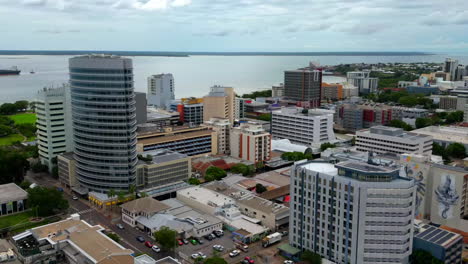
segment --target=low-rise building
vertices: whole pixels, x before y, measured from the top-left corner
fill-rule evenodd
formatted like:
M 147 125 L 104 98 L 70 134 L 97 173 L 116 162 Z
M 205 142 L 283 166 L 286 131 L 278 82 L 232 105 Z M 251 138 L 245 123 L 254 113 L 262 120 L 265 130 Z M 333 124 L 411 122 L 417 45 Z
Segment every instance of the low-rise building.
M 348 98 L 355 97 L 359 96 L 359 88 L 354 85 L 350 83 L 345 82 L 341 85 L 343 85 L 343 98 Z
M 285 96 L 285 90 L 284 85 L 282 82 L 281 84 L 276 86 L 272 86 L 272 97 L 281 97 Z
M 412 81 L 398 81 L 398 87 L 401 88 L 405 88 L 409 86 L 417 86 L 418 84 L 418 82 Z
M 162 129 L 162 128 L 175 125 L 179 122 L 180 116 L 179 112 L 176 111 L 159 109 L 159 108 L 150 107 L 148 108 L 147 109 L 147 118 L 146 123 L 155 124 L 158 129 Z
M 194 125 L 198 125 L 203 123 L 203 112 L 204 108 L 203 103 L 203 98 L 197 98 L 191 97 L 189 98 L 183 98 L 180 100 L 173 101 L 170 105 L 170 109 L 179 113 L 179 119 L 183 124 Z
M 326 83 L 322 83 L 321 90 L 321 99 L 324 100 L 339 100 L 343 99 L 343 85 L 338 83 L 330 83 L 332 84 Z
M 186 186 L 185 181 L 190 177 L 191 171 L 191 158 L 185 154 L 163 149 L 148 151 L 141 153 L 137 164 L 136 179 L 136 185 L 139 191 L 145 193 L 150 196 L 156 196 L 161 195 L 175 191 Z
M 263 129 L 262 125 L 250 123 L 242 123 L 239 127 L 235 127 L 231 129 L 230 136 L 230 150 L 231 156 L 256 163 L 265 161 L 270 159 L 271 155 L 271 135 Z
M 80 218 L 79 214 L 75 214 L 65 220 L 33 228 L 27 231 L 12 237 L 12 240 L 16 249 L 15 251 L 19 253 L 18 258 L 25 263 L 68 263 L 79 264 L 83 263 L 98 264 L 112 264 L 116 263 L 125 264 L 134 264 L 133 251 L 125 248 L 111 239 L 102 232 L 106 229 L 99 225 L 91 225 Z
M 150 150 L 163 149 L 167 149 L 191 156 L 213 155 L 217 154 L 217 133 L 207 127 L 185 127 L 167 127 L 162 131 L 157 131 L 142 133 L 138 133 L 137 151 L 142 152 Z
M 137 223 L 136 219 L 142 216 L 148 218 L 150 218 L 157 213 L 164 211 L 170 208 L 170 207 L 163 203 L 151 197 L 143 197 L 145 198 L 136 199 L 132 201 L 125 203 L 121 206 L 122 210 L 122 221 L 133 227 L 135 227 Z
M 440 109 L 455 110 L 457 107 L 457 96 L 451 96 L 447 95 L 449 96 L 440 96 L 439 99 L 439 107 Z
M 20 187 L 13 183 L 6 184 L 0 185 L 0 216 L 3 216 L 24 211 L 26 208 L 26 201 L 28 197 L 28 193 Z
M 396 106 L 392 108 L 392 120 L 400 120 L 414 127 L 416 126 L 415 124 L 417 119 L 420 118 L 425 118 L 429 116 L 429 112 L 427 109 L 413 108 L 412 108 Z
M 75 161 L 73 152 L 67 152 L 57 156 L 57 161 L 59 181 L 62 185 L 68 188 L 72 188 L 78 186 L 79 186 L 79 184 L 76 177 L 76 159 Z
M 428 95 L 435 94 L 439 94 L 439 87 L 437 86 L 419 86 L 415 85 L 417 86 L 409 86 L 404 89 L 410 94 L 421 94 Z
M 333 130 L 333 117 L 334 111 L 321 109 L 306 109 L 295 107 L 290 107 L 288 108 L 284 108 L 272 112 L 272 134 L 274 138 L 283 139 L 288 139 L 293 143 L 301 144 L 307 146 L 314 144 L 319 145 L 326 142 L 332 142 L 336 139 Z
M 459 143 L 464 145 L 468 154 L 468 127 L 446 126 L 429 126 L 411 131 L 411 132 L 420 135 L 429 136 L 433 138 L 433 142 L 437 143 L 442 146 L 445 147 L 453 143 Z
M 454 233 L 432 225 L 426 224 L 418 220 L 415 220 L 415 225 L 413 243 L 413 250 L 423 250 L 429 252 L 434 257 L 445 263 L 462 264 L 463 237 L 461 235 Z
M 216 132 L 217 136 L 217 142 L 218 144 L 217 149 L 217 153 L 220 154 L 230 154 L 230 136 L 231 124 L 228 119 L 220 118 L 212 118 L 208 121 L 204 122 L 204 126 L 211 128 L 212 130 Z
M 414 133 L 404 131 L 400 128 L 381 126 L 375 126 L 368 129 L 361 130 L 356 132 L 356 146 L 358 151 L 365 151 L 379 153 L 393 153 L 397 154 L 412 153 L 427 155 L 431 155 L 432 151 L 432 145 L 433 141 L 431 136 L 421 135 Z

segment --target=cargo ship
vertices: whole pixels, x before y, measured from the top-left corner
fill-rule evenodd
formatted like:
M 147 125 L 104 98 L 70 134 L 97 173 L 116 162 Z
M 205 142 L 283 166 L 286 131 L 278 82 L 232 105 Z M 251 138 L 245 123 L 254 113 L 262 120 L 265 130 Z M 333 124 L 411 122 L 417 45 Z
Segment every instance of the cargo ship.
M 12 67 L 11 69 L 0 69 L 0 76 L 9 75 L 19 75 L 21 71 L 16 67 Z

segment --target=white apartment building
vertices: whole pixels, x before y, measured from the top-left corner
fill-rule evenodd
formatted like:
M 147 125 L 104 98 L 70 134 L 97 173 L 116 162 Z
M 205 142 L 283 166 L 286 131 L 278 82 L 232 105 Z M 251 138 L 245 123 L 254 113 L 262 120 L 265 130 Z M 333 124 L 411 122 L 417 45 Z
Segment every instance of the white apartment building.
M 358 87 L 360 95 L 361 94 L 366 94 L 373 93 L 377 92 L 378 84 L 378 78 L 371 78 L 370 75 L 370 71 L 364 71 L 360 72 L 348 72 L 347 75 L 347 82 L 354 85 Z
M 231 156 L 242 159 L 250 161 L 256 163 L 265 161 L 270 159 L 271 155 L 271 134 L 265 131 L 262 125 L 253 123 L 242 123 L 239 127 L 235 127 L 231 130 L 230 135 L 230 146 Z
M 73 151 L 72 121 L 71 114 L 70 91 L 68 86 L 64 86 L 59 88 L 45 88 L 37 93 L 35 102 L 37 117 L 36 125 L 37 129 L 37 139 L 39 156 L 41 163 L 47 165 L 50 171 L 53 168 L 52 159 L 65 152 Z
M 165 109 L 169 109 L 169 105 L 171 101 L 175 99 L 174 90 L 174 80 L 173 75 L 169 73 L 170 74 L 159 74 L 148 77 L 148 81 L 147 104 L 156 107 Z
M 231 124 L 228 119 L 220 118 L 212 118 L 208 121 L 204 122 L 204 126 L 210 127 L 212 130 L 216 131 L 218 147 L 218 154 L 230 154 L 230 130 Z
M 409 263 L 413 245 L 413 226 L 415 202 L 415 183 L 413 179 L 399 177 L 399 167 L 383 167 L 355 161 L 342 162 L 335 165 L 324 162 L 312 162 L 295 163 L 291 170 L 291 180 L 290 191 L 291 195 L 290 212 L 289 240 L 291 245 L 301 250 L 310 250 L 335 263 L 365 264 L 386 263 Z
M 358 151 L 365 151 L 379 153 L 394 153 L 396 154 L 413 153 L 424 155 L 431 155 L 432 151 L 432 146 L 433 140 L 432 136 L 421 135 L 404 131 L 400 128 L 381 126 L 375 126 L 368 129 L 361 130 L 356 132 L 356 146 Z
M 285 88 L 283 83 L 279 84 L 281 85 L 276 86 L 272 86 L 272 97 L 283 97 L 285 94 Z
M 274 138 L 281 139 L 289 139 L 291 142 L 307 146 L 314 145 L 319 145 L 326 142 L 330 142 L 336 140 L 333 130 L 333 119 L 334 111 L 321 109 L 305 109 L 297 107 L 288 107 L 272 112 L 272 134 Z
M 246 105 L 246 101 L 251 101 L 251 99 L 241 98 L 237 97 L 235 98 L 234 107 L 234 118 L 237 120 L 244 118 L 245 118 L 245 114 L 246 108 L 245 103 Z
M 359 91 L 358 87 L 350 83 L 344 82 L 346 83 L 342 83 L 343 87 L 343 91 L 342 92 L 343 94 L 343 98 L 349 98 L 359 96 Z

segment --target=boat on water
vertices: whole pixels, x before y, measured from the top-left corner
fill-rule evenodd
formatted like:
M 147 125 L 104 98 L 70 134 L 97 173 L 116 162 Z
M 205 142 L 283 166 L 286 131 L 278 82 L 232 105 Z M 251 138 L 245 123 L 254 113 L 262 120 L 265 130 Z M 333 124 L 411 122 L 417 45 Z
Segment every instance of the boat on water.
M 31 69 L 30 74 L 35 74 L 35 72 L 36 71 L 32 70 Z
M 21 71 L 15 66 L 9 69 L 0 69 L 0 76 L 11 75 L 19 75 Z

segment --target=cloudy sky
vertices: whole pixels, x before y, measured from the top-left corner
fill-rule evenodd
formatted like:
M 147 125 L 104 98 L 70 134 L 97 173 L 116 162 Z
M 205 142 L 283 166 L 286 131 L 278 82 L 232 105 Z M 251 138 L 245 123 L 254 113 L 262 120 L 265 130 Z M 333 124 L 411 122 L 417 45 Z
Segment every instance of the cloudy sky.
M 468 11 L 465 0 L 240 0 L 0 0 L 0 49 L 136 50 L 165 51 L 395 51 L 468 52 Z

